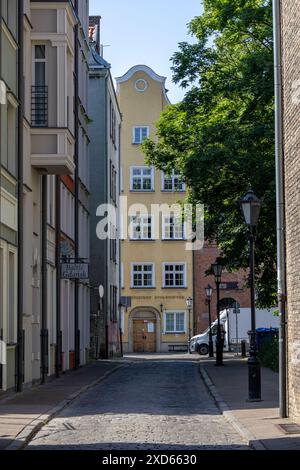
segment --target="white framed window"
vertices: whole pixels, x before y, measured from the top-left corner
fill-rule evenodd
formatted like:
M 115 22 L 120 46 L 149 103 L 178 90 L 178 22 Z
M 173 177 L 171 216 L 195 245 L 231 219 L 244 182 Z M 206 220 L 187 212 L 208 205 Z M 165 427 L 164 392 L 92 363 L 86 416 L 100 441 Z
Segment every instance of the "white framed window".
M 133 191 L 153 191 L 154 187 L 154 172 L 152 167 L 131 167 L 130 186 L 131 184 L 130 189 Z
M 134 126 L 133 129 L 133 144 L 141 144 L 145 139 L 149 138 L 149 127 L 147 126 Z
M 137 215 L 135 216 L 131 216 L 130 229 L 130 235 L 131 239 L 136 240 L 150 240 L 152 239 L 153 227 L 153 219 L 151 215 Z
M 163 288 L 186 288 L 186 263 L 177 262 L 179 263 L 163 263 Z
M 165 333 L 186 333 L 186 315 L 185 311 L 165 311 Z
M 185 225 L 182 219 L 182 215 L 180 214 L 171 213 L 167 215 L 163 215 L 162 232 L 162 240 L 183 240 L 186 238 L 185 231 Z
M 154 263 L 131 263 L 131 288 L 148 288 L 155 287 L 155 280 Z
M 182 180 L 181 176 L 173 169 L 171 174 L 167 174 L 163 172 L 161 174 L 162 181 L 162 185 L 161 187 L 162 191 L 171 192 L 183 192 L 186 190 L 186 186 L 184 182 Z
M 46 65 L 47 67 L 46 52 L 46 45 L 44 44 L 33 45 L 33 75 L 32 98 L 31 103 L 32 125 L 36 127 L 47 127 L 48 123 L 48 101 L 47 76 Z
M 46 47 L 43 43 L 38 45 L 34 45 L 34 85 L 37 86 L 45 86 L 46 84 Z

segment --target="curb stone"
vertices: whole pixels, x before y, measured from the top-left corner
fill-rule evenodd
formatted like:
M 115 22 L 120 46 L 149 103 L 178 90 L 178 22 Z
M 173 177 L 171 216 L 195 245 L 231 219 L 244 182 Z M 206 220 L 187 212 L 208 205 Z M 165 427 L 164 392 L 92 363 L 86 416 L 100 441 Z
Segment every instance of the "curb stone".
M 21 432 L 17 435 L 12 443 L 7 447 L 3 450 L 20 450 L 24 449 L 34 436 L 60 412 L 72 403 L 76 399 L 78 398 L 90 389 L 102 382 L 112 374 L 116 372 L 120 368 L 128 366 L 126 364 L 122 364 L 115 367 L 111 370 L 107 372 L 102 376 L 89 384 L 84 386 L 76 392 L 75 392 L 70 395 L 64 400 L 54 407 L 50 409 L 47 413 L 39 416 L 35 419 L 29 424 L 25 426 Z
M 199 371 L 202 378 L 208 390 L 215 402 L 218 408 L 226 419 L 243 438 L 243 439 L 247 441 L 249 446 L 254 450 L 268 450 L 259 439 L 258 441 L 253 434 L 235 417 L 232 411 L 224 400 L 211 380 L 204 366 L 200 362 L 199 367 Z

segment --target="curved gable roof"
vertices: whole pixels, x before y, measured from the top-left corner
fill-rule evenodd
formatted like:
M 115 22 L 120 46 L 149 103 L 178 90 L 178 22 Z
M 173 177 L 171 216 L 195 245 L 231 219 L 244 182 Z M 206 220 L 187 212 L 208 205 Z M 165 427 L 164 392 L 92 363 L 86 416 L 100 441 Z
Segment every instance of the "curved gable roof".
M 116 77 L 116 82 L 118 86 L 122 83 L 123 83 L 131 79 L 134 74 L 138 72 L 142 72 L 146 73 L 149 77 L 158 82 L 161 83 L 166 101 L 170 104 L 170 101 L 167 95 L 167 91 L 165 87 L 166 77 L 158 75 L 153 69 L 146 65 L 136 65 L 132 67 L 121 77 Z

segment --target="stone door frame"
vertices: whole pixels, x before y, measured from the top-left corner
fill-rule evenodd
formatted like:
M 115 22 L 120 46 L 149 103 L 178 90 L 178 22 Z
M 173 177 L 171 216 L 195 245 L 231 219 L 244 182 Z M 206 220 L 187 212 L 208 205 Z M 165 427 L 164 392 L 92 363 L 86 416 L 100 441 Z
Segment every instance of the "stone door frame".
M 159 311 L 153 307 L 147 307 L 143 306 L 141 307 L 136 307 L 132 309 L 129 315 L 128 322 L 128 338 L 129 352 L 133 352 L 133 319 L 146 319 L 151 320 L 151 313 L 156 322 L 156 352 L 161 352 L 161 319 Z

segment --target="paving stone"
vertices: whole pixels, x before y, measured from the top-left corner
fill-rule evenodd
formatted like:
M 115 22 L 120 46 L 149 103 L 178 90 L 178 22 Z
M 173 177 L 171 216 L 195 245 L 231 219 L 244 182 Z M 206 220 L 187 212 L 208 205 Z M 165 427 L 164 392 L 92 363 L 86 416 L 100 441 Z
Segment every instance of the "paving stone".
M 179 360 L 153 360 L 149 357 L 147 361 L 130 363 L 129 367 L 123 368 L 83 395 L 62 412 L 39 432 L 29 445 L 27 449 L 95 449 L 99 450 L 114 449 L 138 449 L 149 450 L 172 449 L 248 449 L 248 447 L 229 422 L 221 415 L 208 393 L 199 375 L 197 362 L 191 359 Z

